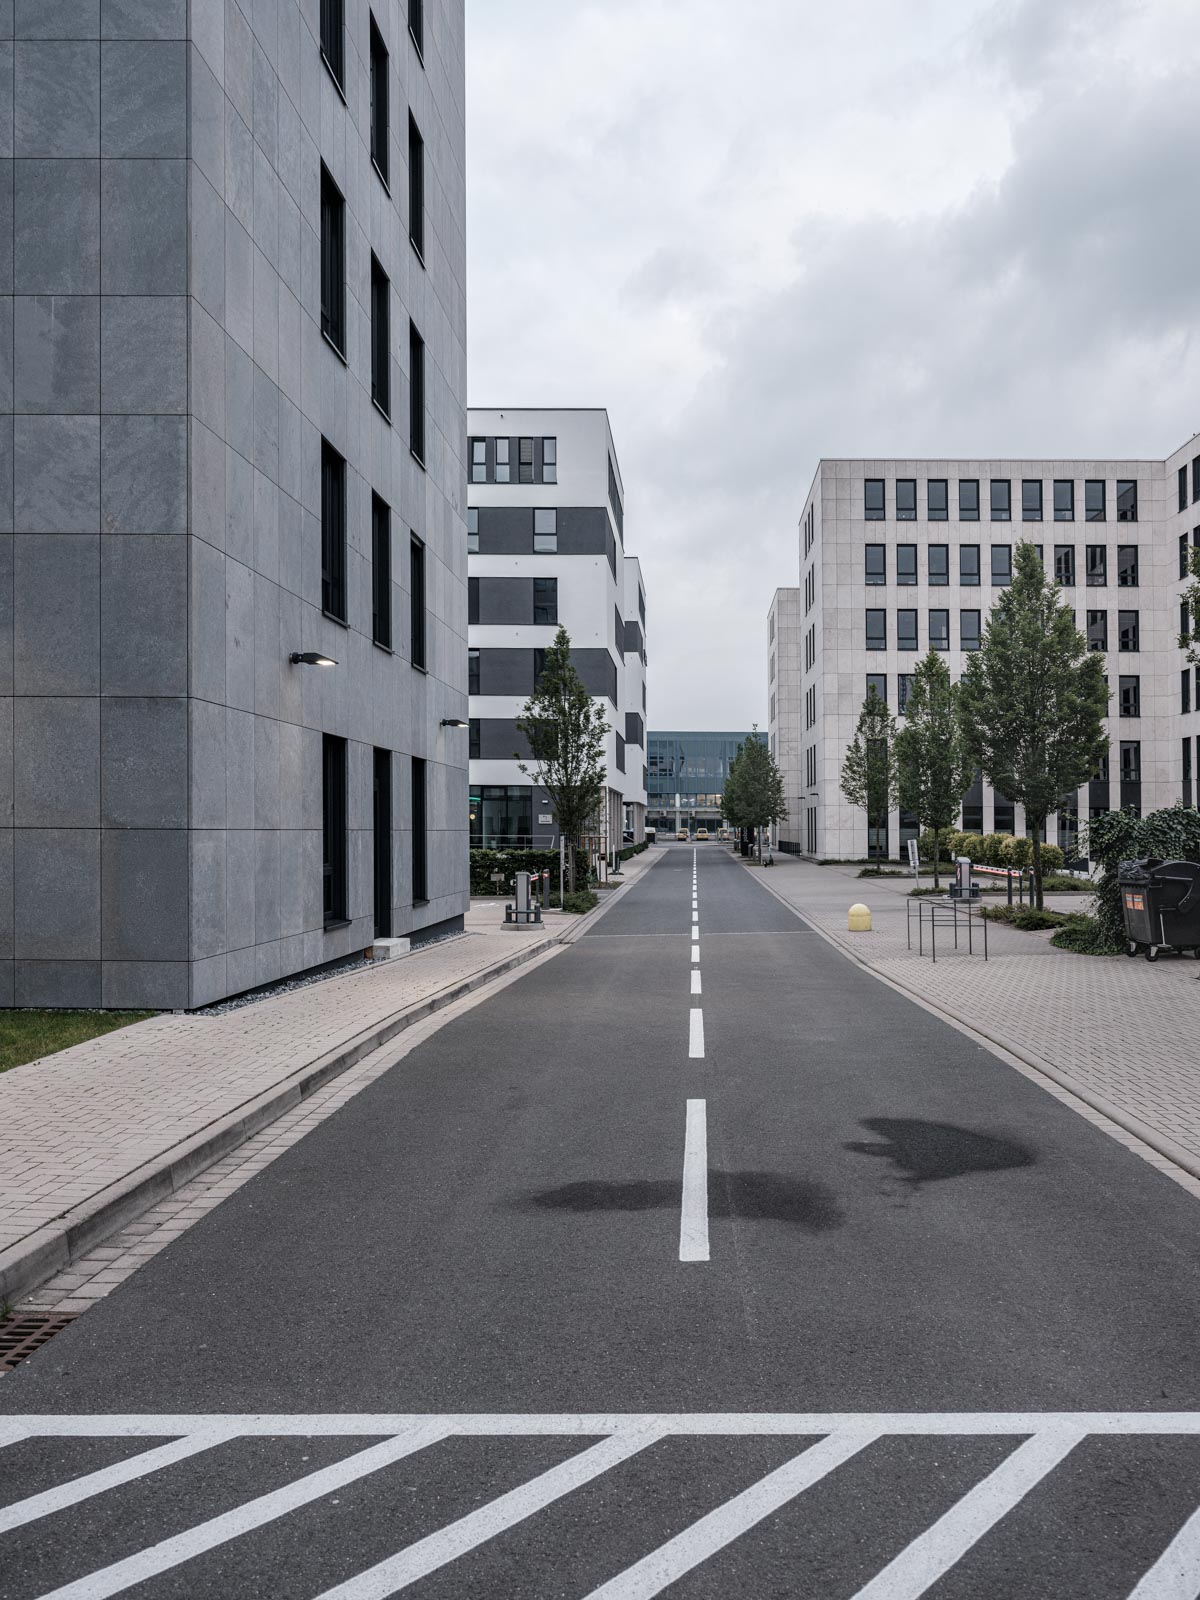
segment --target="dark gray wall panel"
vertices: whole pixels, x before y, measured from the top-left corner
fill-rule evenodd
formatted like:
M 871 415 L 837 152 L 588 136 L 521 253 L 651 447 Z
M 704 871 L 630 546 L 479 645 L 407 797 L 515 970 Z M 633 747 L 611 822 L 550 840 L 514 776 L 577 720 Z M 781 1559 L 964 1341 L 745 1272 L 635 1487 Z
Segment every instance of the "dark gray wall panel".
M 533 617 L 533 578 L 515 577 L 494 577 L 480 576 L 479 581 L 479 613 L 478 620 L 481 625 L 530 625 Z

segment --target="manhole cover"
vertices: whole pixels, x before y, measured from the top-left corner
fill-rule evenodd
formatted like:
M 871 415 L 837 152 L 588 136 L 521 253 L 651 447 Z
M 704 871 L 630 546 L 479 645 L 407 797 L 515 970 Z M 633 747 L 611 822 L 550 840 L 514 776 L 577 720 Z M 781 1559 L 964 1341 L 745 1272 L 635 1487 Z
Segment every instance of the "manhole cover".
M 30 1313 L 13 1315 L 0 1323 L 0 1372 L 10 1371 L 75 1319 L 73 1314 Z

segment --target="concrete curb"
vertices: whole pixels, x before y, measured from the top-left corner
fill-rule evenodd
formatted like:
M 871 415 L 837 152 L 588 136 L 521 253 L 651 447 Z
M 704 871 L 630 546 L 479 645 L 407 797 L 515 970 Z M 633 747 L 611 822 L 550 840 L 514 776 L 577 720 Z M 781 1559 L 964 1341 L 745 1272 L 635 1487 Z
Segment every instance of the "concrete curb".
M 833 948 L 859 965 L 874 978 L 949 1023 L 969 1037 L 1004 1052 L 1035 1073 L 1045 1077 L 1194 1178 L 1200 1179 L 1200 1158 L 1061 1068 L 1006 1040 L 995 1036 L 964 1016 L 890 974 L 882 973 L 848 943 L 807 916 L 768 883 L 757 877 L 767 891 Z
M 252 1137 L 306 1097 L 417 1022 L 563 943 L 562 937 L 550 935 L 370 1027 L 345 1044 L 303 1065 L 293 1074 L 211 1123 L 205 1130 L 147 1162 L 0 1253 L 0 1304 L 13 1304 L 48 1278 Z

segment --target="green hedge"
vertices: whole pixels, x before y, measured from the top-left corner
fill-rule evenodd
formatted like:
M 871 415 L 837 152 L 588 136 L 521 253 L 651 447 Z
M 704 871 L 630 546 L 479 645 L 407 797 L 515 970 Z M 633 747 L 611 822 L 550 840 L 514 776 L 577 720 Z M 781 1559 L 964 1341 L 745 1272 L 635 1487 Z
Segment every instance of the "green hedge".
M 642 843 L 624 847 L 619 853 L 619 860 L 623 861 L 628 860 L 644 851 L 648 848 L 648 842 L 642 842 Z
M 952 861 L 959 856 L 968 856 L 975 865 L 1018 868 L 1032 866 L 1032 840 L 1028 837 L 994 833 L 986 835 L 956 831 L 942 834 L 943 857 Z M 1058 846 L 1047 843 L 1041 849 L 1043 873 L 1060 871 L 1064 864 L 1064 853 Z M 919 853 L 922 860 L 931 862 L 933 854 L 933 833 L 929 829 L 919 836 Z
M 470 849 L 470 893 L 479 895 L 496 894 L 504 895 L 513 893 L 515 876 L 518 871 L 541 872 L 549 868 L 553 885 L 558 887 L 559 850 L 514 849 L 506 851 L 486 849 Z M 497 886 L 491 880 L 491 874 L 497 871 L 504 873 L 504 882 Z M 577 869 L 587 870 L 585 863 L 577 863 Z
M 1096 901 L 1095 953 L 1120 950 L 1126 941 L 1118 878 L 1121 860 L 1146 858 L 1200 860 L 1200 809 L 1178 805 L 1139 818 L 1126 811 L 1108 812 L 1086 823 L 1085 836 L 1089 857 L 1102 866 Z

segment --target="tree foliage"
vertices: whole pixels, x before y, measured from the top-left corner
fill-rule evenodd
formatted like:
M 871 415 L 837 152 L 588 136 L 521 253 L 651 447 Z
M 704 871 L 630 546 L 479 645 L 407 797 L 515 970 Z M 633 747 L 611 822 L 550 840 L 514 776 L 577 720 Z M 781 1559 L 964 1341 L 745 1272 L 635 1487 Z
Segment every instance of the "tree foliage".
M 905 707 L 905 725 L 895 738 L 898 804 L 916 815 L 919 825 L 933 833 L 934 886 L 938 888 L 942 833 L 957 823 L 963 798 L 971 784 L 975 770 L 962 735 L 958 704 L 959 694 L 943 655 L 932 648 L 914 670 Z
M 980 649 L 969 657 L 958 690 L 965 743 L 973 766 L 981 768 L 995 789 L 1024 807 L 1027 827 L 1033 841 L 1034 888 L 1037 907 L 1043 906 L 1040 839 L 1045 820 L 1065 795 L 1093 776 L 1109 744 L 1103 725 L 1108 699 L 1103 656 L 1089 651 L 1057 584 L 1047 580 L 1040 557 L 1030 542 L 1017 546 L 1013 582 L 992 607 Z
M 528 740 L 532 760 L 518 762 L 521 771 L 546 792 L 552 804 L 560 833 L 567 843 L 569 888 L 575 889 L 575 854 L 581 834 L 594 825 L 599 814 L 607 782 L 605 744 L 608 726 L 599 704 L 589 694 L 571 660 L 570 641 L 566 629 L 560 626 L 553 643 L 545 652 L 544 669 L 515 726 Z
M 1118 951 L 1125 941 L 1124 920 L 1118 880 L 1120 861 L 1143 858 L 1200 860 L 1200 809 L 1178 805 L 1153 812 L 1140 819 L 1128 811 L 1107 812 L 1085 823 L 1086 850 L 1090 859 L 1100 864 L 1102 870 L 1096 894 L 1096 913 L 1102 949 Z
M 1180 633 L 1179 644 L 1187 653 L 1187 658 L 1191 663 L 1200 664 L 1200 547 L 1193 547 L 1189 556 L 1189 573 L 1191 581 L 1179 597 L 1186 608 L 1185 614 L 1189 625 Z
M 869 828 L 886 824 L 887 814 L 896 803 L 898 790 L 895 749 L 896 727 L 885 703 L 872 684 L 863 703 L 854 737 L 844 756 L 840 779 L 841 791 L 850 804 L 865 811 Z
M 741 742 L 729 769 L 723 790 L 722 811 L 727 821 L 735 827 L 759 830 L 787 818 L 784 778 L 765 740 L 759 735 L 755 723 L 750 739 Z M 758 852 L 761 859 L 761 838 Z

